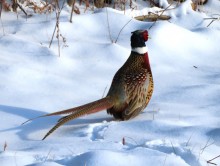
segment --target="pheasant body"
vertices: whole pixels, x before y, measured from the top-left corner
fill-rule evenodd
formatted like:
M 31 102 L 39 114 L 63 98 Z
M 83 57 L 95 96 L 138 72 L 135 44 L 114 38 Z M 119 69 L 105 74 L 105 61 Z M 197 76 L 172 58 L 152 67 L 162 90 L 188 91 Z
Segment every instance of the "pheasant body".
M 112 99 L 114 104 L 111 108 L 107 109 L 108 113 L 113 115 L 116 119 L 127 120 L 132 118 L 138 115 L 147 105 L 151 97 L 153 90 L 153 80 L 147 53 L 139 54 L 135 52 L 131 52 L 130 56 L 123 66 L 118 70 L 113 79 L 111 87 L 107 95 Z
M 131 46 L 132 50 L 129 57 L 122 67 L 118 70 L 113 78 L 111 86 L 107 95 L 105 98 L 99 100 L 77 107 L 40 116 L 29 120 L 24 123 L 37 118 L 55 115 L 70 114 L 59 119 L 56 125 L 45 135 L 43 139 L 44 139 L 52 133 L 59 127 L 69 121 L 84 115 L 93 113 L 101 111 L 106 109 L 108 113 L 112 115 L 117 119 L 124 120 L 128 120 L 137 116 L 140 112 L 144 110 L 148 104 L 151 98 L 153 91 L 153 79 L 151 70 L 149 60 L 147 49 L 145 43 L 148 39 L 148 32 L 145 30 L 138 30 L 133 32 L 132 31 L 131 42 Z

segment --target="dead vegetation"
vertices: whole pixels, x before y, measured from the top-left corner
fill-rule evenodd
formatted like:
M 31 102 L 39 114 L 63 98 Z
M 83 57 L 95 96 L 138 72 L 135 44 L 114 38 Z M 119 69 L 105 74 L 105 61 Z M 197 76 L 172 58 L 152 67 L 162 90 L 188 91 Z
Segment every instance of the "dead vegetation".
M 89 10 L 93 12 L 95 8 L 100 8 L 107 7 L 123 11 L 125 15 L 126 9 L 130 8 L 132 12 L 132 10 L 138 9 L 137 5 L 136 0 L 79 0 L 0 0 L 0 18 L 3 34 L 5 34 L 4 29 L 4 25 L 2 21 L 2 11 L 9 12 L 16 12 L 17 16 L 21 13 L 25 14 L 26 18 L 31 17 L 33 13 L 42 14 L 56 13 L 56 21 L 53 33 L 51 39 L 49 43 L 49 49 L 52 44 L 55 36 L 56 37 L 58 49 L 58 54 L 60 58 L 61 52 L 61 45 L 67 48 L 66 39 L 62 34 L 60 30 L 60 15 L 63 8 L 69 6 L 70 16 L 69 20 L 72 24 L 74 14 L 78 15 Z M 146 15 L 137 16 L 133 18 L 124 25 L 119 32 L 117 38 L 113 41 L 110 30 L 109 19 L 107 8 L 106 9 L 109 36 L 111 43 L 117 43 L 119 37 L 123 29 L 134 19 L 141 21 L 153 22 L 149 29 L 153 27 L 158 20 L 165 20 L 169 21 L 171 17 L 168 15 L 166 15 L 166 11 L 176 9 L 184 0 L 168 0 L 169 6 L 165 8 L 159 5 L 159 0 L 147 0 L 142 2 L 147 4 L 145 6 L 157 7 L 161 7 L 158 11 L 154 13 L 149 11 Z M 193 10 L 197 10 L 199 5 L 203 4 L 207 2 L 207 0 L 194 0 L 192 4 Z M 219 20 L 219 17 L 215 17 L 206 19 L 211 19 L 210 26 L 214 21 Z
M 136 3 L 136 0 L 100 0 L 61 0 L 63 1 L 57 0 L 0 0 L 0 18 L 2 10 L 7 11 L 12 11 L 17 13 L 18 7 L 26 16 L 26 18 L 33 16 L 27 12 L 26 13 L 26 9 L 31 10 L 35 13 L 42 14 L 55 12 L 57 17 L 59 18 L 59 13 L 62 11 L 59 11 L 59 7 L 62 3 L 63 4 L 63 8 L 66 4 L 71 7 L 70 16 L 70 22 L 72 23 L 73 18 L 73 14 L 74 14 L 80 15 L 83 10 L 84 14 L 87 10 L 94 11 L 94 8 L 99 8 L 108 7 L 123 11 L 124 11 L 125 14 L 126 6 L 128 10 L 128 6 L 131 10 L 139 9 Z M 171 18 L 169 15 L 163 14 L 165 11 L 174 9 L 180 5 L 181 3 L 185 1 L 186 0 L 168 0 L 169 6 L 165 8 L 164 7 L 159 5 L 160 0 L 146 0 L 146 5 L 153 7 L 159 7 L 163 9 L 157 13 L 154 13 L 150 12 L 146 15 L 143 15 L 134 17 L 134 19 L 141 21 L 146 21 L 155 22 L 159 20 L 168 20 Z M 194 10 L 198 10 L 198 6 L 201 5 L 205 4 L 208 0 L 193 0 L 192 4 L 192 9 Z M 215 17 L 210 24 L 215 21 Z M 57 25 L 58 27 L 58 23 L 57 21 Z M 84 10 L 81 9 L 84 8 Z
M 3 147 L 3 151 L 7 151 L 6 150 L 8 146 L 6 140 Z
M 136 0 L 84 0 L 65 0 L 61 1 L 57 0 L 0 0 L 0 10 L 17 12 L 18 8 L 27 15 L 26 10 L 24 10 L 28 8 L 32 10 L 36 13 L 50 13 L 54 11 L 55 11 L 57 3 L 63 3 L 63 2 L 67 4 L 72 8 L 72 12 L 76 14 L 80 14 L 82 10 L 79 10 L 79 6 L 83 6 L 84 8 L 84 14 L 88 9 L 93 10 L 95 9 L 93 8 L 99 8 L 108 7 L 113 8 L 119 10 L 125 11 L 126 7 L 128 7 L 132 10 L 138 9 L 138 7 L 136 4 Z M 209 0 L 193 0 L 192 3 L 192 9 L 197 10 L 199 5 L 204 5 Z M 165 8 L 162 6 L 160 6 L 159 0 L 147 0 L 142 2 L 146 2 L 146 6 L 149 5 L 153 7 Z M 168 0 L 168 4 L 173 4 L 174 2 L 178 5 L 186 0 Z M 153 15 L 142 17 L 148 19 L 154 17 Z M 161 20 L 168 19 L 168 17 L 160 17 Z

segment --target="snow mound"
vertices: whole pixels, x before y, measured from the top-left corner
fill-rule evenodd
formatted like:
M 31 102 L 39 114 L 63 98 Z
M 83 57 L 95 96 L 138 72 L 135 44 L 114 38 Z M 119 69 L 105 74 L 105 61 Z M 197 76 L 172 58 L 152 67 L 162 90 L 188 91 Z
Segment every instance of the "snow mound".
M 175 166 L 178 162 L 178 165 L 183 166 L 187 166 L 187 165 L 180 157 L 176 157 L 176 156 L 172 154 L 168 156 L 164 154 L 160 155 L 162 154 L 159 152 L 148 149 L 142 150 L 144 149 L 138 148 L 137 149 L 127 152 L 122 153 L 111 151 L 92 151 L 84 153 L 72 158 L 59 161 L 58 163 L 68 166 L 75 165 L 82 166 L 86 165 L 93 166 L 104 166 L 102 165 L 108 166 L 112 166 L 112 164 L 119 166 L 130 165 L 128 166 L 147 165 L 153 165 L 156 163 L 154 162 L 161 163 L 166 162 L 166 164 L 170 166 Z M 157 157 L 160 156 L 162 157 Z

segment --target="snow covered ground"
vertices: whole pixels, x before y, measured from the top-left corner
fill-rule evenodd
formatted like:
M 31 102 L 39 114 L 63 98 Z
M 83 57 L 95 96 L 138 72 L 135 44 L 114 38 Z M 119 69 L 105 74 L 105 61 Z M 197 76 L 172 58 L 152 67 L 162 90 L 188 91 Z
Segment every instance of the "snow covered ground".
M 123 64 L 130 54 L 130 35 L 132 31 L 139 29 L 148 29 L 153 22 L 143 22 L 133 19 L 123 30 L 117 42 L 112 44 L 109 38 L 106 8 L 100 10 L 96 9 L 94 13 L 88 11 L 84 14 L 73 16 L 73 23 L 69 23 L 70 8 L 66 7 L 62 11 L 60 21 L 60 33 L 67 39 L 66 44 L 61 43 L 61 57 L 58 56 L 57 41 L 53 42 L 52 47 L 48 48 L 55 24 L 55 18 L 54 14 L 41 15 L 35 14 L 27 20 L 20 10 L 17 20 L 16 14 L 3 12 L 1 17 L 2 21 L 0 28 L 0 115 L 1 119 L 0 132 L 0 165 L 5 166 L 21 165 L 38 166 L 58 166 L 62 165 L 77 166 L 177 166 L 199 166 L 214 165 L 207 162 L 220 154 L 220 21 L 215 21 L 207 28 L 211 20 L 203 20 L 217 13 L 220 6 L 220 0 L 209 0 L 208 4 L 204 5 L 201 12 L 196 12 L 191 9 L 190 0 L 183 3 L 175 9 L 169 10 L 164 13 L 173 17 L 168 21 L 158 21 L 149 31 L 151 38 L 147 43 L 155 87 L 152 99 L 145 111 L 136 118 L 129 121 L 117 122 L 109 115 L 105 111 L 77 119 L 62 126 L 45 140 L 41 141 L 46 132 L 56 123 L 60 116 L 41 118 L 21 126 L 21 123 L 28 119 L 47 113 L 66 109 L 99 99 L 107 92 L 115 72 Z M 149 11 L 162 10 L 157 8 L 145 8 L 142 4 L 141 10 L 121 12 L 108 8 L 108 13 L 111 37 L 115 41 L 120 30 L 133 16 L 145 14 Z M 220 157 L 210 161 L 220 166 Z

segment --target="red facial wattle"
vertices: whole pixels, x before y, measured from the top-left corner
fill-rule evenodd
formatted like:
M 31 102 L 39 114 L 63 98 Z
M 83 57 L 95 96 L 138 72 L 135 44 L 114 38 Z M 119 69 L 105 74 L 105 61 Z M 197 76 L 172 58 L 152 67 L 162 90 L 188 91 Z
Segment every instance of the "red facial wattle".
M 145 43 L 148 39 L 148 32 L 145 30 L 143 33 L 143 36 Z

